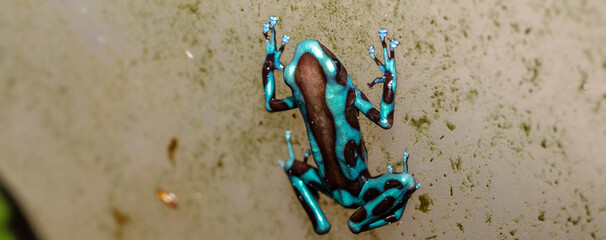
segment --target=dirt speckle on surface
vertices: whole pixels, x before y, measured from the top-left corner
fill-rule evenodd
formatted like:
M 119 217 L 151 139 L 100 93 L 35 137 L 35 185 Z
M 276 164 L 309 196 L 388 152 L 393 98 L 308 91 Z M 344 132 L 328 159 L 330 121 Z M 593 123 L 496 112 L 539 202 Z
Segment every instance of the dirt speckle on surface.
M 176 151 L 179 145 L 179 140 L 176 138 L 172 138 L 169 144 L 167 149 L 169 161 L 174 165 L 176 163 L 176 159 L 175 157 Z
M 130 222 L 131 220 L 129 215 L 123 212 L 116 208 L 115 208 L 111 211 L 113 218 L 113 219 L 116 225 L 116 229 L 114 233 L 115 240 L 116 239 L 124 239 L 124 233 L 125 229 Z

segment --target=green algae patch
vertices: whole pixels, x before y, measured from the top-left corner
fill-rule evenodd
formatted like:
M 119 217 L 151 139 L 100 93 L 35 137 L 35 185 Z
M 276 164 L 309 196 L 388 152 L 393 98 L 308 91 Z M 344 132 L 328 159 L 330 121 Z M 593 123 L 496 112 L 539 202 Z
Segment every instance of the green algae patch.
M 418 130 L 416 131 L 422 131 L 423 128 L 431 124 L 431 122 L 426 115 L 423 116 L 417 119 L 413 118 L 411 118 L 410 123 L 413 126 Z
M 531 124 L 529 123 L 523 122 L 522 124 L 521 122 L 520 128 L 525 132 L 526 136 L 529 136 L 531 129 Z
M 472 103 L 474 103 L 476 98 L 477 98 L 479 94 L 477 90 L 473 89 L 468 92 L 467 93 L 465 97 L 466 100 Z
M 419 196 L 420 205 L 418 205 L 414 208 L 417 210 L 419 210 L 424 213 L 428 213 L 430 210 L 430 206 L 433 205 L 433 202 L 431 198 L 430 199 L 427 193 L 420 195 Z
M 449 130 L 451 131 L 455 130 L 456 126 L 450 122 L 448 121 L 446 121 L 446 125 Z
M 461 168 L 461 157 L 458 157 L 454 160 L 451 159 L 451 168 L 454 170 L 460 170 Z

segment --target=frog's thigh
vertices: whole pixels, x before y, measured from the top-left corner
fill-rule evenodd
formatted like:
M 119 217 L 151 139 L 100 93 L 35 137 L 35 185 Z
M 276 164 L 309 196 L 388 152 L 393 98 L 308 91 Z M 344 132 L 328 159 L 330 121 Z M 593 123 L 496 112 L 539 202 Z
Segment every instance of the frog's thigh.
M 328 192 L 323 184 L 320 176 L 316 168 L 306 163 L 301 161 L 295 160 L 290 170 L 287 172 L 289 176 L 293 176 L 297 177 L 303 181 L 307 186 L 311 186 L 313 190 L 319 191 L 329 196 L 330 196 L 329 192 Z

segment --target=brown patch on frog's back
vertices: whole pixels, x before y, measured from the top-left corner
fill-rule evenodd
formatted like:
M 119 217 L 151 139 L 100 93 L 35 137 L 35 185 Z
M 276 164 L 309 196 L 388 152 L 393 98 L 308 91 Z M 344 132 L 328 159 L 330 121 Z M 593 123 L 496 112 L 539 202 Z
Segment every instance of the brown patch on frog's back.
M 345 146 L 344 151 L 344 156 L 346 164 L 352 167 L 355 167 L 356 165 L 357 156 L 360 154 L 356 151 L 359 151 L 359 147 L 357 145 L 353 140 L 349 140 Z
M 323 173 L 326 187 L 330 191 L 337 189 L 346 189 L 356 197 L 359 193 L 362 186 L 361 182 L 348 180 L 341 168 L 335 151 L 336 143 L 336 128 L 334 124 L 334 118 L 326 102 L 326 78 L 321 65 L 312 53 L 305 53 L 299 58 L 294 75 L 294 79 L 305 101 L 306 113 L 309 127 L 319 147 L 325 167 Z

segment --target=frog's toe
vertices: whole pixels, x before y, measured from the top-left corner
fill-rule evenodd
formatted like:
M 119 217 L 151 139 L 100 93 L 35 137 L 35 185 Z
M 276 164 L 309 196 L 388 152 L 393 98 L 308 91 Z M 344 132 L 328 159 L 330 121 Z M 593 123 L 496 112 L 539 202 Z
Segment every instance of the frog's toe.
M 274 27 L 277 23 L 278 21 L 278 17 L 274 16 L 270 16 L 269 19 L 269 24 L 272 26 L 270 27 Z
M 379 37 L 382 42 L 383 42 L 386 37 L 388 33 L 387 29 L 383 28 L 379 30 Z
M 290 39 L 290 38 L 289 36 L 285 34 L 284 36 L 283 34 L 282 41 L 282 45 L 284 45 L 288 43 Z
M 266 24 L 263 24 L 262 30 L 264 34 L 267 34 L 268 33 L 270 29 L 270 25 L 268 23 L 264 23 Z
M 287 130 L 285 131 L 285 135 L 286 141 L 287 141 L 289 142 L 291 138 L 292 134 L 293 133 L 289 130 Z
M 305 151 L 304 158 L 303 162 L 307 163 L 308 161 L 309 156 L 310 158 L 311 152 L 309 149 Z
M 391 51 L 393 51 L 399 46 L 399 42 L 396 40 L 395 39 L 391 39 L 390 46 Z

